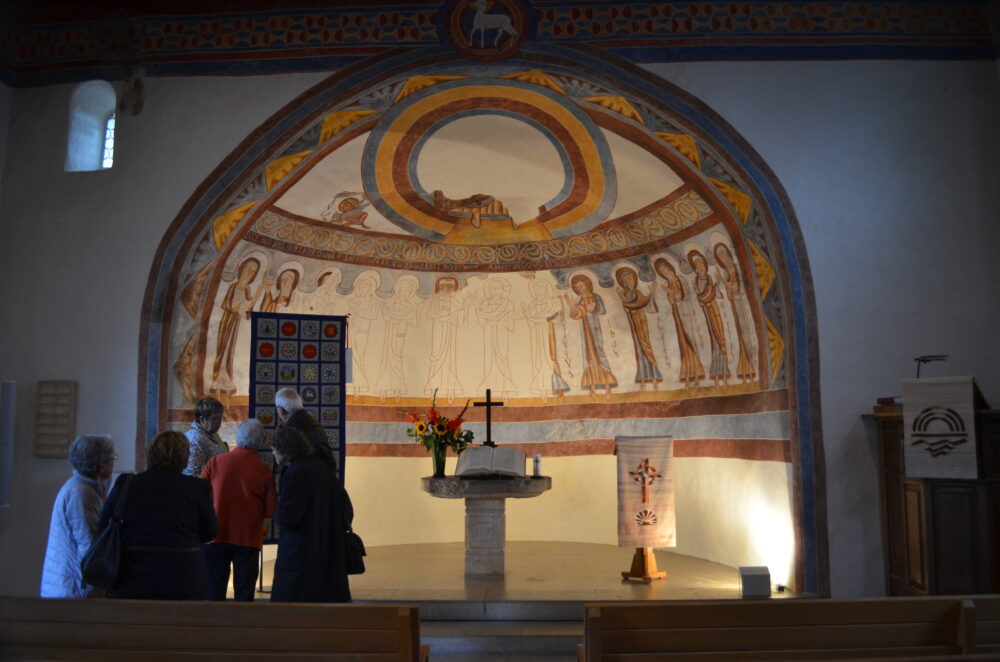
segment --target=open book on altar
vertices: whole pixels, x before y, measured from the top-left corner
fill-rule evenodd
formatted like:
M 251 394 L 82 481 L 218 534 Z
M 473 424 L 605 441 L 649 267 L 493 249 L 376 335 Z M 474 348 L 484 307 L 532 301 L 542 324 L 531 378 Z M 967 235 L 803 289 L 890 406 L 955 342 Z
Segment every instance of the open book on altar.
M 519 477 L 525 477 L 525 454 L 519 450 L 508 448 L 481 446 L 475 446 L 468 448 L 459 455 L 455 475 L 461 477 L 496 475 Z

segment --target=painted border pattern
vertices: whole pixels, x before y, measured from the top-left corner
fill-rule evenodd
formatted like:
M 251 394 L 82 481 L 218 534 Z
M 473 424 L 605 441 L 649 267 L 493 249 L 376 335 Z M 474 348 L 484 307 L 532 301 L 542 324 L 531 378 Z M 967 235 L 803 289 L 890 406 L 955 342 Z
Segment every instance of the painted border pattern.
M 190 5 L 152 9 L 136 2 L 131 16 L 97 19 L 68 7 L 61 10 L 20 10 L 13 25 L 0 30 L 0 80 L 16 87 L 85 80 L 92 77 L 123 78 L 131 68 L 142 66 L 148 76 L 283 73 L 336 69 L 388 50 L 418 46 L 439 46 L 452 44 L 440 3 L 413 3 L 326 8 L 221 12 L 210 4 L 203 14 L 188 14 Z M 551 43 L 592 45 L 606 48 L 635 63 L 702 60 L 901 59 L 992 59 L 997 56 L 989 0 L 848 2 L 841 1 L 647 2 L 586 2 L 523 0 L 528 15 L 527 38 Z

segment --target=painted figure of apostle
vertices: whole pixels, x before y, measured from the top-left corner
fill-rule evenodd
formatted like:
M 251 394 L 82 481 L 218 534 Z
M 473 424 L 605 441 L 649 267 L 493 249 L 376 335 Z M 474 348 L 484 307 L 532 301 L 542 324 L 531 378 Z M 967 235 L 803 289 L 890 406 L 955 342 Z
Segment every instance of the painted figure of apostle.
M 638 290 L 638 274 L 634 269 L 626 267 L 617 270 L 616 279 L 619 285 L 618 293 L 628 320 L 633 342 L 637 369 L 634 381 L 640 385 L 640 391 L 644 391 L 647 384 L 651 384 L 654 391 L 658 390 L 658 384 L 663 381 L 651 343 L 646 308 L 650 307 L 655 312 L 656 306 L 651 293 L 655 287 L 655 282 L 647 296 Z
M 459 281 L 450 275 L 438 279 L 435 285 L 435 295 L 427 305 L 426 313 L 432 324 L 429 374 L 424 390 L 429 397 L 436 390 L 449 401 L 462 394 L 462 386 L 459 380 L 458 345 L 459 329 L 464 328 L 467 322 L 467 309 L 456 295 L 459 289 Z
M 566 294 L 567 301 L 570 305 L 570 317 L 581 322 L 583 349 L 584 370 L 581 381 L 581 387 L 588 390 L 592 397 L 598 388 L 604 388 L 609 399 L 611 390 L 618 385 L 617 379 L 611 370 L 603 345 L 603 336 L 600 317 L 606 313 L 604 302 L 600 295 L 594 291 L 593 281 L 587 276 L 580 273 L 571 278 L 570 286 L 577 295 L 576 301 L 571 301 Z

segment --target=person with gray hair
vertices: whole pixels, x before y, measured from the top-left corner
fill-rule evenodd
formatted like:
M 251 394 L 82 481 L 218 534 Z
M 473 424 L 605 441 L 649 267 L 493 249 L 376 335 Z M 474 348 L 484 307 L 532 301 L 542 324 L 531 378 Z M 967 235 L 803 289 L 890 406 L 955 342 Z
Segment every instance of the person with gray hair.
M 257 453 L 264 439 L 264 426 L 256 418 L 243 421 L 238 427 L 236 435 L 237 447 L 229 452 L 209 458 L 200 476 L 212 484 L 213 501 L 219 524 L 218 532 L 215 538 L 203 547 L 208 581 L 206 596 L 209 601 L 225 601 L 231 566 L 233 570 L 234 600 L 239 601 L 253 601 L 259 568 L 258 557 L 262 545 L 264 520 L 273 516 L 276 503 L 275 481 L 272 470 L 260 460 Z
M 196 477 L 200 476 L 202 470 L 209 459 L 214 456 L 228 451 L 228 445 L 219 437 L 218 432 L 224 419 L 224 405 L 217 399 L 210 397 L 202 397 L 196 404 L 194 412 L 194 419 L 189 429 L 184 433 L 190 444 L 190 452 L 187 466 L 183 473 Z
M 88 596 L 93 588 L 82 583 L 81 561 L 98 535 L 98 523 L 106 493 L 105 482 L 111 477 L 117 455 L 112 441 L 108 435 L 81 435 L 70 444 L 68 458 L 73 468 L 73 474 L 64 484 L 57 495 L 52 511 L 49 534 L 42 574 L 40 596 L 47 598 L 79 598 Z
M 329 443 L 326 433 L 320 425 L 304 408 L 303 402 L 298 392 L 290 388 L 281 388 L 275 395 L 275 405 L 278 418 L 281 424 L 280 429 L 294 429 L 301 433 L 309 443 L 316 455 L 336 471 L 337 467 Z

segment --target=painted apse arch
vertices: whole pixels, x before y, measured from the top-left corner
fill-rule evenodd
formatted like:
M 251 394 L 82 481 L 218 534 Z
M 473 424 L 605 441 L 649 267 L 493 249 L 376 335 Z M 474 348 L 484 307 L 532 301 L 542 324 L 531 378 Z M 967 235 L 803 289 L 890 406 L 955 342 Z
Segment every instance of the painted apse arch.
M 674 435 L 678 472 L 678 551 L 734 565 L 765 563 L 797 589 L 827 594 L 825 517 L 811 282 L 797 225 L 780 185 L 752 149 L 726 123 L 690 95 L 606 53 L 530 43 L 504 59 L 478 62 L 443 48 L 395 52 L 334 74 L 285 107 L 244 141 L 191 197 L 162 241 L 149 281 L 143 319 L 140 441 L 166 426 L 183 427 L 195 399 L 208 393 L 224 401 L 233 420 L 274 411 L 248 412 L 249 311 L 348 314 L 354 378 L 348 392 L 348 456 L 418 456 L 425 451 L 405 436 L 406 422 L 396 407 L 423 407 L 436 389 L 440 404 L 457 409 L 489 388 L 507 403 L 494 422 L 494 438 L 553 458 L 611 454 L 616 435 Z M 704 472 L 715 473 L 714 463 L 747 468 L 737 487 L 722 488 Z M 484 438 L 482 424 L 471 410 L 469 427 Z M 769 542 L 754 542 L 753 526 L 762 527 Z M 756 502 L 764 515 L 745 510 Z

